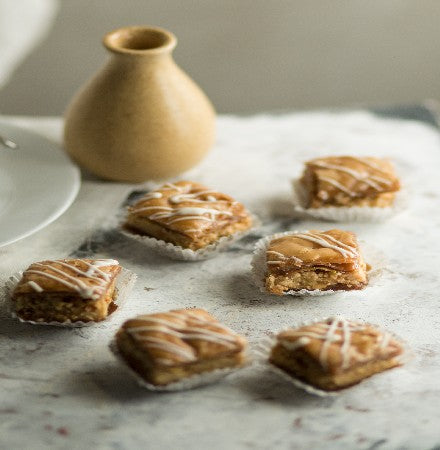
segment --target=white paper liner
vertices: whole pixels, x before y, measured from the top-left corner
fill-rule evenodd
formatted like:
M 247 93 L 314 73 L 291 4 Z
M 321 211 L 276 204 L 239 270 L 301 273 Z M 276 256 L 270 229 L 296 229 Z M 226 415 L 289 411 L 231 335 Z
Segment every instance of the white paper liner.
M 377 207 L 360 206 L 346 207 L 336 207 L 332 206 L 317 208 L 306 208 L 307 200 L 307 194 L 298 179 L 292 180 L 293 202 L 293 209 L 295 216 L 338 222 L 382 222 L 404 211 L 408 205 L 408 196 L 405 190 L 397 192 L 392 206 L 383 208 Z
M 267 271 L 266 256 L 266 250 L 272 240 L 285 236 L 295 234 L 295 231 L 288 231 L 268 236 L 261 239 L 256 243 L 251 263 L 252 276 L 257 287 L 264 293 L 274 295 L 276 295 L 267 291 L 264 282 Z M 379 278 L 385 265 L 385 257 L 380 251 L 360 242 L 361 249 L 365 262 L 372 267 L 367 273 L 368 283 L 365 289 L 375 284 Z M 329 295 L 337 293 L 342 293 L 359 292 L 359 290 L 312 290 L 302 289 L 298 291 L 293 290 L 282 293 L 282 295 L 299 296 L 318 296 Z
M 75 321 L 73 322 L 69 320 L 64 322 L 53 321 L 47 322 L 40 321 L 26 320 L 18 316 L 15 312 L 11 295 L 15 287 L 22 277 L 23 273 L 22 271 L 16 273 L 9 277 L 2 289 L 2 295 L 12 317 L 21 321 L 19 322 L 37 325 L 44 325 L 75 328 L 85 327 L 102 324 L 109 321 L 121 308 L 127 299 L 137 279 L 137 275 L 126 269 L 122 268 L 115 281 L 115 295 L 113 302 L 117 307 L 114 311 L 109 314 L 107 318 L 101 321 Z
M 197 250 L 193 250 L 181 247 L 149 236 L 133 233 L 125 229 L 120 224 L 119 230 L 123 235 L 140 243 L 149 249 L 150 249 L 163 256 L 165 256 L 171 259 L 189 261 L 196 261 L 208 259 L 214 257 L 217 253 L 226 249 L 235 242 L 254 231 L 260 226 L 260 221 L 255 215 L 251 215 L 253 224 L 251 228 L 243 231 L 237 232 L 229 236 L 221 237 L 215 242 L 203 248 Z
M 109 345 L 110 350 L 116 358 L 131 375 L 141 387 L 145 388 L 151 391 L 164 392 L 169 392 L 187 390 L 214 383 L 225 377 L 237 372 L 242 369 L 248 366 L 248 363 L 238 367 L 220 369 L 216 369 L 211 371 L 193 375 L 184 379 L 161 386 L 158 386 L 148 382 L 129 365 L 122 355 L 117 347 L 116 341 L 114 338 Z
M 270 353 L 276 342 L 276 337 L 279 333 L 292 328 L 296 329 L 301 327 L 328 320 L 328 317 L 321 319 L 315 319 L 303 322 L 292 327 L 286 327 L 276 333 L 272 336 L 267 336 L 258 343 L 254 350 L 255 356 L 255 362 L 283 379 L 296 387 L 305 391 L 310 394 L 322 397 L 333 397 L 341 395 L 346 391 L 357 387 L 368 382 L 377 376 L 388 372 L 388 370 L 376 373 L 366 378 L 351 386 L 348 386 L 336 391 L 326 391 L 297 378 L 293 375 L 274 365 L 269 360 Z M 412 354 L 407 343 L 398 336 L 387 330 L 383 330 L 380 326 L 365 322 L 363 323 L 370 325 L 388 333 L 402 345 L 403 349 L 403 353 L 395 358 L 401 366 L 412 359 Z M 388 369 L 398 368 L 398 366 Z

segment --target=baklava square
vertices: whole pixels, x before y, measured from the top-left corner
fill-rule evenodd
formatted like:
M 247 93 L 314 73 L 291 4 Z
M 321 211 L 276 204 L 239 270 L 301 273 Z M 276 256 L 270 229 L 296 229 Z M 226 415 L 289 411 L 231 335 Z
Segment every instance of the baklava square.
M 187 249 L 196 250 L 203 248 L 223 237 L 247 230 L 253 225 L 251 216 L 244 206 L 229 196 L 191 181 L 180 181 L 175 183 L 167 183 L 158 189 L 145 195 L 133 205 L 129 207 L 124 228 L 138 234 L 152 237 Z
M 220 323 L 204 309 L 181 309 L 167 312 L 139 316 L 125 322 L 116 334 L 116 344 L 119 352 L 129 366 L 148 382 L 154 385 L 163 386 L 195 375 L 220 369 L 240 367 L 246 363 L 245 351 L 247 344 L 245 339 Z
M 373 157 L 335 156 L 337 157 L 324 157 L 311 160 L 305 163 L 305 169 L 300 181 L 300 186 L 305 198 L 306 208 L 339 207 L 377 207 L 381 208 L 388 207 L 393 205 L 396 193 L 400 188 L 400 182 L 390 161 Z
M 12 301 L 16 315 L 23 320 L 39 322 L 53 322 L 102 321 L 116 308 L 113 302 L 116 293 L 115 286 L 115 280 L 121 269 L 118 261 L 109 259 L 61 259 L 59 260 L 49 260 L 33 263 L 25 270 L 20 280 L 12 293 Z
M 325 231 L 312 230 L 303 232 L 293 232 L 271 240 L 266 250 L 266 261 L 267 269 L 265 281 L 266 290 L 277 295 L 281 295 L 288 291 L 315 290 L 354 290 L 364 288 L 367 284 L 367 269 L 355 235 L 353 232 L 336 229 Z
M 326 391 L 333 391 L 345 388 L 355 384 L 370 376 L 402 364 L 402 358 L 404 351 L 403 344 L 390 334 L 372 325 L 337 317 L 331 318 L 295 329 L 291 328 L 280 333 L 276 337 L 276 342 L 271 351 L 269 362 L 292 376 L 308 384 Z

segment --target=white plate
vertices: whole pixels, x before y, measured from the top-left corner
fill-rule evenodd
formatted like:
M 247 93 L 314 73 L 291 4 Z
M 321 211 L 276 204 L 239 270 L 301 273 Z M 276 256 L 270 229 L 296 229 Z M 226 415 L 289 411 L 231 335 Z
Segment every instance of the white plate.
M 19 145 L 19 149 L 13 150 L 0 146 L 0 247 L 9 244 L 32 234 L 46 226 L 60 216 L 71 204 L 77 195 L 80 185 L 80 173 L 77 167 L 73 165 L 63 151 L 50 141 L 35 133 L 0 121 L 0 135 L 11 139 Z

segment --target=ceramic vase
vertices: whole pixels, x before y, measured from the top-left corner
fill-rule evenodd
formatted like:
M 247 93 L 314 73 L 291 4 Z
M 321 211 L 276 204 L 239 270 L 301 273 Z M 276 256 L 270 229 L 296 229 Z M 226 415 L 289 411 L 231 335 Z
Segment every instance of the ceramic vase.
M 74 97 L 65 114 L 64 142 L 66 150 L 79 165 L 96 175 L 109 180 L 132 182 L 166 179 L 177 175 L 196 165 L 206 154 L 213 144 L 215 125 L 215 112 L 209 100 L 200 89 L 174 62 L 172 52 L 178 42 L 173 34 L 161 28 L 132 26 L 116 30 L 104 36 L 103 43 L 110 53 L 109 61 Z

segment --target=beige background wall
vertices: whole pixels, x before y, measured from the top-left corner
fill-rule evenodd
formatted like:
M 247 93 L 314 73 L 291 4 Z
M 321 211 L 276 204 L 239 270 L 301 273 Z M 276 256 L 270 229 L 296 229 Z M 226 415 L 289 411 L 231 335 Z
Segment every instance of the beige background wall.
M 0 111 L 5 114 L 28 114 L 51 115 L 60 114 L 74 92 L 103 62 L 106 56 L 100 42 L 102 35 L 113 28 L 130 24 L 149 24 L 163 26 L 175 32 L 180 40 L 175 55 L 177 61 L 206 91 L 220 112 L 251 112 L 281 108 L 308 108 L 322 106 L 335 106 L 366 102 L 374 104 L 411 102 L 427 98 L 437 98 L 440 93 L 440 0 L 151 0 L 61 0 L 61 7 L 50 35 L 19 68 L 10 82 L 0 93 Z

